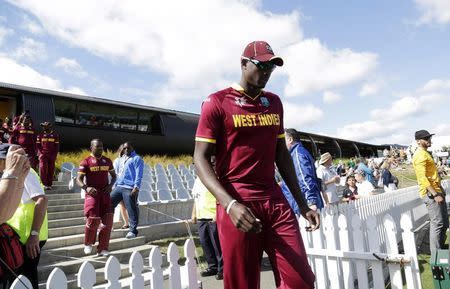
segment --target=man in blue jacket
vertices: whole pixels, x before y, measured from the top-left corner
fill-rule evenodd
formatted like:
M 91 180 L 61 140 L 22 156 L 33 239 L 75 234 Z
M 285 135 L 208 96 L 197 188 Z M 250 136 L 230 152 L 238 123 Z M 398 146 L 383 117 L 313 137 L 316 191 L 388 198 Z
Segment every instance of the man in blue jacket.
M 137 201 L 143 175 L 144 163 L 143 159 L 135 152 L 130 142 L 123 143 L 123 156 L 119 159 L 117 168 L 115 168 L 117 172 L 117 180 L 115 184 L 115 187 L 111 194 L 112 210 L 114 212 L 115 207 L 123 200 L 129 216 L 129 231 L 126 236 L 127 239 L 136 238 L 138 233 L 137 229 L 139 213 Z
M 290 128 L 285 130 L 285 139 L 287 147 L 290 152 L 294 165 L 299 185 L 304 196 L 307 201 L 309 207 L 314 210 L 321 209 L 324 207 L 323 201 L 321 195 L 321 187 L 317 176 L 313 158 L 306 148 L 301 143 L 299 133 L 294 129 Z M 299 207 L 283 180 L 281 187 L 284 194 L 291 207 L 296 215 L 299 216 L 300 212 Z

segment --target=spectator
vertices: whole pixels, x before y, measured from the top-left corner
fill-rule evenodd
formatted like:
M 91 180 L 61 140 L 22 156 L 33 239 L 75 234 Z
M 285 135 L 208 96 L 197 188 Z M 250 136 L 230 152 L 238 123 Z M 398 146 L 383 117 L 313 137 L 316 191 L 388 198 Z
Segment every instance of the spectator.
M 347 175 L 344 191 L 343 189 L 343 194 L 342 201 L 346 202 L 353 201 L 360 198 L 360 197 L 358 194 L 358 188 L 356 185 L 356 180 L 354 175 L 349 175 L 348 177 Z
M 357 170 L 363 171 L 366 179 L 367 180 L 374 186 L 376 186 L 376 183 L 373 172 L 374 173 L 373 169 L 369 168 L 367 165 L 366 159 L 362 157 L 360 159 L 359 157 L 358 163 L 356 169 Z
M 321 179 L 323 195 L 327 206 L 332 204 L 339 203 L 339 197 L 337 193 L 337 187 L 340 182 L 340 178 L 332 166 L 332 158 L 331 153 L 327 152 L 322 154 L 319 161 L 319 166 L 317 169 L 317 178 Z
M 221 248 L 217 229 L 216 218 L 216 202 L 214 197 L 203 184 L 197 176 L 192 189 L 192 194 L 195 201 L 194 204 L 192 214 L 192 223 L 198 223 L 198 231 L 200 240 L 206 260 L 208 264 L 208 268 L 204 270 L 200 273 L 202 277 L 216 275 L 216 279 L 219 280 L 223 279 L 223 261 Z M 215 165 L 215 160 L 213 156 L 211 162 L 214 167 Z
M 372 183 L 368 181 L 363 170 L 356 170 L 355 173 L 355 178 L 357 182 L 356 185 L 358 188 L 358 194 L 360 197 L 364 197 L 375 194 L 374 193 L 375 188 Z
M 17 125 L 14 127 L 11 137 L 10 135 L 9 143 L 13 144 L 17 144 L 21 146 L 25 151 L 28 156 L 30 163 L 31 167 L 36 170 L 38 165 L 37 157 L 36 152 L 36 135 L 34 130 L 32 126 L 32 122 L 31 118 L 28 114 L 24 114 L 19 117 Z
M 293 161 L 296 174 L 299 185 L 309 207 L 314 210 L 321 209 L 324 207 L 323 201 L 321 195 L 320 183 L 317 177 L 313 158 L 306 148 L 302 144 L 299 137 L 299 133 L 294 129 L 285 129 L 285 139 L 286 145 L 291 155 Z M 289 190 L 284 180 L 281 187 L 284 194 L 291 207 L 296 215 L 300 217 L 300 210 L 292 194 Z
M 426 206 L 430 220 L 430 249 L 432 253 L 439 249 L 443 249 L 446 238 L 446 232 L 449 226 L 449 220 L 445 198 L 445 192 L 441 184 L 441 180 L 438 174 L 436 166 L 430 154 L 427 150 L 432 144 L 431 139 L 434 134 L 430 134 L 427 130 L 420 130 L 415 132 L 415 139 L 418 147 L 413 156 L 413 165 L 416 175 L 419 188 L 419 194 Z
M 59 136 L 52 128 L 52 124 L 49 122 L 40 123 L 43 128 L 43 133 L 38 134 L 36 143 L 38 152 L 39 160 L 39 169 L 41 180 L 46 190 L 51 189 L 53 181 L 53 177 L 55 168 L 55 163 L 59 150 Z
M 274 178 L 276 164 L 281 175 L 296 199 L 302 214 L 311 224 L 310 231 L 318 228 L 320 221 L 318 214 L 307 206 L 299 187 L 291 157 L 284 142 L 283 115 L 283 107 L 280 99 L 277 95 L 263 90 L 275 67 L 283 65 L 283 60 L 274 54 L 269 44 L 263 41 L 254 41 L 247 45 L 241 58 L 241 78 L 240 83 L 212 94 L 204 101 L 197 129 L 194 159 L 199 177 L 218 202 L 217 211 L 217 222 L 222 249 L 224 264 L 224 288 L 254 289 L 259 287 L 261 258 L 264 250 L 268 253 L 275 277 L 276 288 L 313 288 L 315 277 L 308 263 L 297 221 Z M 217 169 L 215 173 L 210 162 L 211 156 L 215 150 Z
M 120 208 L 120 212 L 123 222 L 123 226 L 120 228 L 124 229 L 128 229 L 129 227 L 129 218 L 128 213 L 124 204 L 123 199 L 119 204 Z M 125 144 L 121 144 L 118 149 L 116 153 L 119 156 L 114 160 L 113 165 L 115 169 L 116 175 L 120 174 L 119 173 L 118 171 L 119 163 L 121 161 L 121 157 L 124 155 L 123 146 Z M 115 182 L 113 189 L 113 191 L 116 185 L 116 183 Z
M 84 253 L 87 255 L 92 253 L 92 247 L 96 240 L 97 230 L 102 222 L 98 236 L 99 243 L 97 247 L 97 252 L 99 256 L 109 256 L 108 250 L 111 232 L 113 224 L 113 214 L 111 211 L 111 200 L 110 195 L 112 187 L 116 180 L 116 175 L 111 160 L 103 155 L 103 144 L 101 140 L 97 139 L 92 139 L 90 149 L 92 154 L 80 163 L 77 179 L 77 183 L 85 192 L 84 214 L 86 218 L 85 236 L 84 245 Z M 112 177 L 110 182 L 108 178 L 108 173 Z
M 390 164 L 389 160 L 385 160 L 381 166 L 381 177 L 384 190 L 386 192 L 392 191 L 397 189 L 398 180 L 397 179 L 390 171 Z
M 112 210 L 112 213 L 121 200 L 124 202 L 129 218 L 129 231 L 126 236 L 127 239 L 136 238 L 138 233 L 137 226 L 138 226 L 139 210 L 137 202 L 138 196 L 143 174 L 144 162 L 142 158 L 135 152 L 131 143 L 127 142 L 123 144 L 123 155 L 119 160 L 117 169 L 118 173 L 118 176 L 115 188 L 111 194 Z
M 25 179 L 24 188 L 20 204 L 12 218 L 7 221 L 7 224 L 11 226 L 19 236 L 24 254 L 24 263 L 18 272 L 29 279 L 34 289 L 39 289 L 38 278 L 38 266 L 40 258 L 40 252 L 45 243 L 48 238 L 48 232 L 47 209 L 48 200 L 45 194 L 38 175 L 32 168 Z

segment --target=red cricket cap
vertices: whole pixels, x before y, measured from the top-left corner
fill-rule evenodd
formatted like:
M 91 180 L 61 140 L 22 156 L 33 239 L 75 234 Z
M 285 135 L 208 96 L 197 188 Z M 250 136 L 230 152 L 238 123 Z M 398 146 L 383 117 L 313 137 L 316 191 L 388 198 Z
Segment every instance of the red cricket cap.
M 263 41 L 254 41 L 250 43 L 249 43 L 244 50 L 242 57 L 250 58 L 255 59 L 262 62 L 267 62 L 269 61 L 273 63 L 278 66 L 282 66 L 284 62 L 282 58 L 278 56 L 275 56 L 273 51 L 271 47 L 267 42 Z

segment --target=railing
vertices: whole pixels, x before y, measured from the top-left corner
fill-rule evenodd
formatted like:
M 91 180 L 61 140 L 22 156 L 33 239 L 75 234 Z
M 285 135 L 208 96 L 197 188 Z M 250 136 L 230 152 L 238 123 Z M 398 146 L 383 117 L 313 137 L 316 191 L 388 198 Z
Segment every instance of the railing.
M 149 254 L 149 266 L 144 266 L 144 260 L 139 252 L 135 252 L 131 255 L 129 263 L 129 271 L 131 277 L 121 280 L 121 269 L 119 261 L 113 256 L 109 257 L 106 263 L 104 276 L 106 285 L 101 286 L 101 288 L 110 289 L 119 289 L 129 285 L 131 289 L 142 289 L 148 282 L 152 289 L 164 289 L 163 282 L 166 271 L 168 275 L 170 289 L 198 289 L 201 285 L 198 280 L 197 273 L 197 267 L 195 259 L 195 246 L 193 240 L 187 239 L 184 245 L 185 265 L 179 266 L 179 254 L 177 246 L 173 243 L 169 245 L 167 253 L 168 269 L 163 271 L 162 267 L 163 263 L 163 259 L 158 247 L 154 247 Z M 78 272 L 77 281 L 78 287 L 84 289 L 92 289 L 97 282 L 96 273 L 94 267 L 89 261 L 85 261 L 81 266 Z M 46 284 L 46 289 L 67 289 L 67 279 L 65 274 L 60 268 L 55 268 L 50 274 Z M 22 275 L 12 283 L 11 289 L 28 289 L 33 287 L 27 278 Z

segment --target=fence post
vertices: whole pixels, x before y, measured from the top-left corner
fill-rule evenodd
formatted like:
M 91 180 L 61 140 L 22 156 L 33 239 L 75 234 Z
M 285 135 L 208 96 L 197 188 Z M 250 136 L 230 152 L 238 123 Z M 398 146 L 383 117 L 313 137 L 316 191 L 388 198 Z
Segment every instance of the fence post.
M 167 253 L 167 257 L 170 265 L 169 264 L 170 278 L 170 289 L 181 289 L 180 267 L 178 263 L 179 259 L 179 254 L 178 249 L 174 242 L 170 242 Z
M 330 251 L 334 251 L 338 249 L 336 243 L 336 237 L 334 225 L 334 219 L 336 215 L 327 214 L 324 219 L 324 225 L 326 240 L 326 249 Z M 341 288 L 340 280 L 340 276 L 338 268 L 338 261 L 336 257 L 327 256 L 327 264 L 329 283 L 329 288 L 336 289 Z
M 78 272 L 77 282 L 78 286 L 82 289 L 92 289 L 94 285 L 96 282 L 96 276 L 95 269 L 92 264 L 87 261 L 84 261 L 80 268 Z
M 367 225 L 367 231 L 369 247 L 370 252 L 380 252 L 380 245 L 378 233 L 377 228 L 377 221 L 375 216 L 369 216 L 366 221 Z M 379 261 L 371 261 L 370 263 L 372 268 L 373 284 L 372 288 L 385 288 L 384 281 L 382 265 Z
M 314 256 L 314 266 L 315 270 L 316 280 L 317 289 L 326 289 L 327 287 L 328 274 L 326 264 L 326 256 Z M 321 220 L 321 225 L 318 230 L 311 232 L 313 242 L 312 243 L 312 248 L 320 249 L 324 249 L 324 242 L 325 238 L 324 231 L 324 217 L 327 213 L 326 209 L 322 209 L 320 216 Z M 306 220 L 305 223 L 306 225 Z
M 32 288 L 32 285 L 30 281 L 25 276 L 21 275 L 19 275 L 18 278 L 15 279 L 10 288 L 11 289 L 27 289 Z
M 149 255 L 149 264 L 152 269 L 151 273 L 150 274 L 151 287 L 152 289 L 156 289 L 163 288 L 163 273 L 161 268 L 162 262 L 162 257 L 160 252 L 159 247 L 155 246 L 151 251 Z
M 407 212 L 402 215 L 400 221 L 402 230 L 402 236 L 404 251 L 405 255 L 410 258 L 411 262 L 409 266 L 405 266 L 405 277 L 408 289 L 422 289 L 420 274 L 418 263 L 417 253 L 414 234 L 412 231 L 412 222 L 410 214 Z
M 67 289 L 67 280 L 66 276 L 62 270 L 58 268 L 54 268 L 50 274 L 48 279 L 46 283 L 46 289 Z
M 121 289 L 121 285 L 119 281 L 121 275 L 121 271 L 120 264 L 116 257 L 112 256 L 110 256 L 107 261 L 105 267 L 105 280 L 109 282 L 105 289 Z
M 386 249 L 388 254 L 398 254 L 398 245 L 396 236 L 397 232 L 395 223 L 391 215 L 386 214 L 383 221 L 384 226 L 386 230 Z M 403 287 L 401 275 L 400 265 L 396 264 L 388 264 L 389 272 L 391 283 L 391 289 L 400 289 Z
M 139 289 L 144 288 L 144 279 L 142 275 L 143 268 L 144 262 L 142 256 L 139 252 L 136 251 L 132 253 L 132 254 L 129 261 L 129 272 L 132 274 L 131 281 L 130 289 Z
M 365 240 L 362 227 L 362 222 L 356 210 L 354 210 L 352 215 L 349 216 L 352 221 L 353 243 L 355 252 L 365 252 L 365 244 L 364 240 Z M 367 265 L 366 261 L 362 260 L 356 260 L 355 263 L 358 282 L 358 289 L 368 289 Z
M 349 233 L 346 216 L 342 214 L 338 218 L 339 235 L 340 243 L 340 247 L 342 251 L 350 251 L 350 244 Z M 352 270 L 351 265 L 351 260 L 347 259 L 341 259 L 342 265 L 343 276 L 344 288 L 349 289 L 354 289 L 354 279 Z
M 186 260 L 185 264 L 183 267 L 183 277 L 182 281 L 183 281 L 182 287 L 184 288 L 193 289 L 197 289 L 198 287 L 198 280 L 197 275 L 196 262 L 194 257 L 195 253 L 195 247 L 194 243 L 192 239 L 187 239 L 184 245 L 184 253 Z

